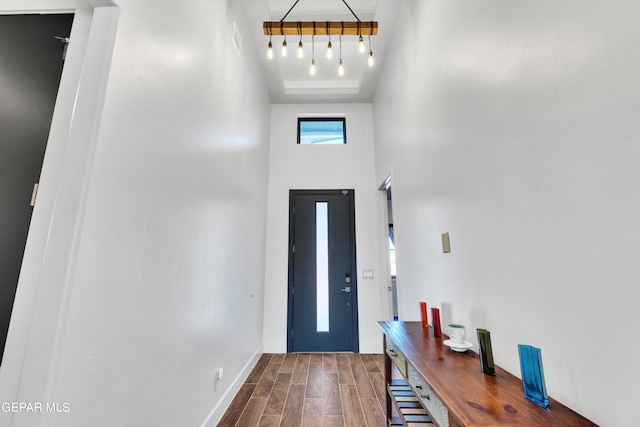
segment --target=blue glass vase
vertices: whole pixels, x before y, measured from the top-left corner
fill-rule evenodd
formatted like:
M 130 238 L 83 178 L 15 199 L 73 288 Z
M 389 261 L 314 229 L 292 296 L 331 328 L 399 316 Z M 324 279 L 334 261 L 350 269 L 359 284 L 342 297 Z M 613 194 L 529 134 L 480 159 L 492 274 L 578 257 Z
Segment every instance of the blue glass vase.
M 544 378 L 544 374 L 540 349 L 527 345 L 519 344 L 518 346 L 524 393 L 526 399 L 544 408 L 548 408 L 548 397 Z

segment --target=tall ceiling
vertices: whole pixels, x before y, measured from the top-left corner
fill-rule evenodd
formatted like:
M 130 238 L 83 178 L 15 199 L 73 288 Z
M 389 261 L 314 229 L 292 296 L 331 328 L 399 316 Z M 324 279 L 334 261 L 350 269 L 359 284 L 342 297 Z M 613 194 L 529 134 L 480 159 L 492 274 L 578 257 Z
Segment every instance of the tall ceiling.
M 284 36 L 273 36 L 274 58 L 270 61 L 266 56 L 269 37 L 263 34 L 263 21 L 280 21 L 294 4 L 296 0 L 240 0 L 244 9 L 250 31 L 249 37 L 256 48 L 260 63 L 273 103 L 372 102 L 381 67 L 396 23 L 398 12 L 402 2 L 398 0 L 346 0 L 349 6 L 361 21 L 377 21 L 379 26 L 377 35 L 371 37 L 371 48 L 374 55 L 375 64 L 372 68 L 367 65 L 367 53 L 359 53 L 357 36 L 342 36 L 342 58 L 345 72 L 343 76 L 338 76 L 338 62 L 340 55 L 340 44 L 338 36 L 331 36 L 334 54 L 332 59 L 327 59 L 326 54 L 329 36 L 315 36 L 315 46 L 316 76 L 311 76 L 310 71 L 312 52 L 312 36 L 304 36 L 302 40 L 304 45 L 304 58 L 297 57 L 298 36 L 287 36 L 288 54 L 285 58 L 279 54 Z M 300 0 L 287 16 L 286 21 L 354 21 L 357 20 L 342 0 Z M 368 42 L 365 36 L 365 42 L 368 49 Z

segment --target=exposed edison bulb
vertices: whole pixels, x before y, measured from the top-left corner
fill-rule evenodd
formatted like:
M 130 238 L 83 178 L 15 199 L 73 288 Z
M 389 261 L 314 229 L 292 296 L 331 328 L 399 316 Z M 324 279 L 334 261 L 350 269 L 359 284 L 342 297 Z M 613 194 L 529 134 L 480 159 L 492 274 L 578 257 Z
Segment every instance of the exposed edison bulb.
M 344 74 L 344 68 L 342 59 L 339 60 L 338 70 L 338 74 L 341 76 L 345 75 Z
M 303 44 L 301 40 L 298 45 L 298 54 L 297 52 L 298 58 L 303 58 L 304 56 Z
M 286 38 L 283 42 L 282 46 L 281 55 L 284 57 L 288 56 L 287 55 L 287 45 Z
M 374 61 L 373 54 L 371 50 L 369 50 L 368 59 L 368 65 L 369 67 L 373 67 L 374 65 Z
M 267 57 L 269 60 L 273 59 L 274 54 L 273 53 L 273 46 L 271 41 L 269 41 L 268 46 Z
M 361 36 L 360 34 L 358 43 L 359 45 L 359 51 L 360 53 L 364 53 L 365 51 L 365 46 L 364 41 L 362 35 Z
M 313 77 L 316 73 L 316 68 L 315 59 L 312 59 L 310 69 L 310 73 Z
M 328 42 L 327 51 L 327 59 L 332 59 L 333 55 L 332 45 L 331 41 Z

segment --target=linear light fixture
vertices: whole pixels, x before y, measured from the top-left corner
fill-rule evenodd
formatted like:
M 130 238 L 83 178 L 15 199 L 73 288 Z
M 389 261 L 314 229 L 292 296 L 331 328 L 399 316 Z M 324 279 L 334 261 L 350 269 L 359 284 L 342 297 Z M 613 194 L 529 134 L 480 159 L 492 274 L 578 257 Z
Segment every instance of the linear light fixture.
M 378 21 L 372 21 L 367 22 L 359 21 L 267 21 L 263 21 L 263 31 L 265 35 L 357 35 L 355 36 L 377 35 L 378 29 Z M 343 23 L 344 25 L 344 34 L 343 31 Z
M 298 58 L 304 58 L 302 37 L 307 36 L 312 36 L 312 50 L 314 50 L 314 36 L 328 36 L 327 53 L 327 58 L 332 59 L 332 50 L 331 35 L 340 36 L 340 41 L 339 75 L 343 76 L 344 72 L 342 57 L 342 36 L 357 36 L 359 52 L 364 53 L 365 49 L 363 36 L 367 36 L 369 41 L 369 51 L 367 59 L 369 67 L 373 66 L 373 53 L 371 49 L 371 37 L 378 33 L 378 21 L 362 22 L 345 0 L 342 0 L 357 21 L 284 21 L 300 0 L 296 0 L 293 5 L 280 21 L 263 21 L 263 31 L 265 35 L 269 36 L 268 57 L 272 59 L 272 36 L 284 36 L 283 49 L 283 56 L 286 56 L 286 36 L 299 36 L 298 51 Z M 315 75 L 315 56 L 312 51 L 312 58 L 311 75 Z

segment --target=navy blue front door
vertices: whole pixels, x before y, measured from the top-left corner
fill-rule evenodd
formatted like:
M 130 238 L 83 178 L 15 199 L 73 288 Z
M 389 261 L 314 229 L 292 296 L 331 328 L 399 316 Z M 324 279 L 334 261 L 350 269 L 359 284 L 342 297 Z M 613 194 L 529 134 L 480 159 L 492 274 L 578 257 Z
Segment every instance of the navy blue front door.
M 292 190 L 290 194 L 289 298 L 288 305 L 288 352 L 358 351 L 357 298 L 357 278 L 355 262 L 355 225 L 354 190 Z

